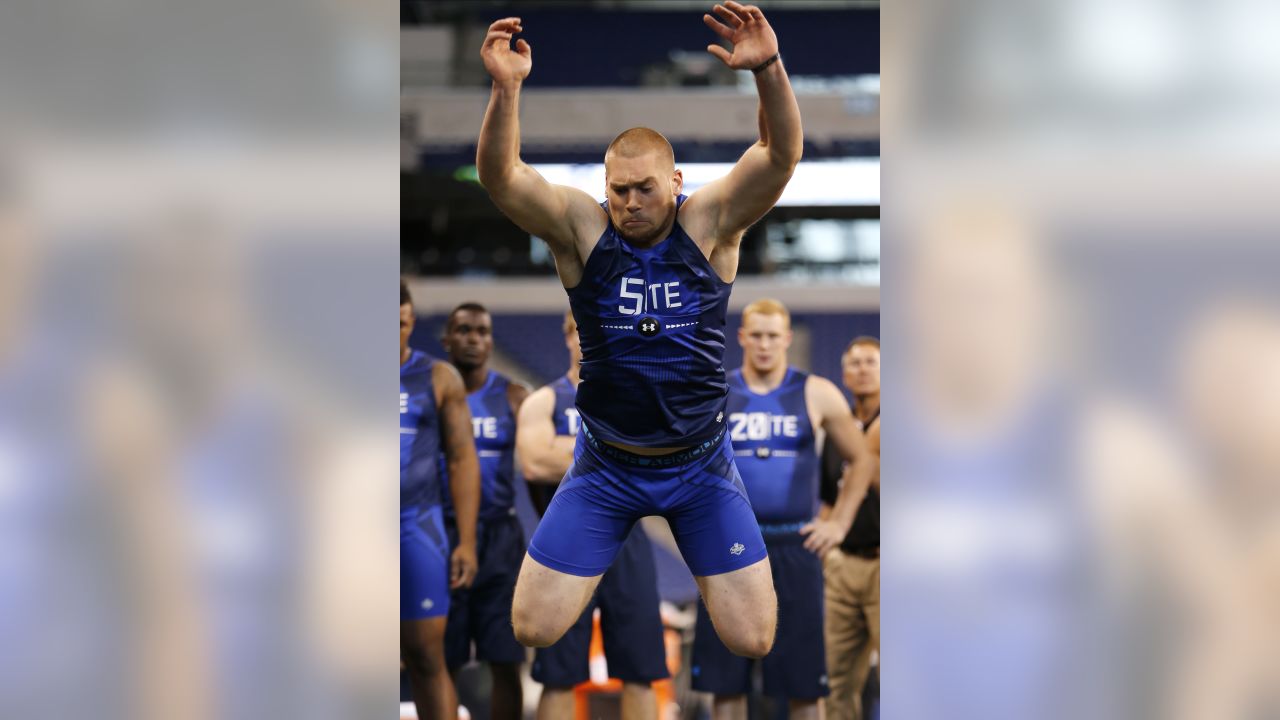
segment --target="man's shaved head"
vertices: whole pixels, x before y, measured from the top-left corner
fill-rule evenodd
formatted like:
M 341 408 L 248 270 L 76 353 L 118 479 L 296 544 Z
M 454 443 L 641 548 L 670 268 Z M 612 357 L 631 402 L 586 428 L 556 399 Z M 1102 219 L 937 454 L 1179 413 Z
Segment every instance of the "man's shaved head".
M 674 152 L 669 142 L 660 132 L 644 127 L 635 127 L 624 131 L 613 140 L 606 150 L 605 156 L 606 172 L 611 156 L 630 158 L 640 157 L 649 153 L 657 153 L 662 169 L 667 173 L 674 172 Z

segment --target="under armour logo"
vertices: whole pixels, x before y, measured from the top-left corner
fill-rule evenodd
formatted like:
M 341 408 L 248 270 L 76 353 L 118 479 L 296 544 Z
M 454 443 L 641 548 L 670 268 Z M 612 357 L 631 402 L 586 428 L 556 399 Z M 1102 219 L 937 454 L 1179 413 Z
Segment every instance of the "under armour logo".
M 635 328 L 645 337 L 652 337 L 658 334 L 661 329 L 661 324 L 656 318 L 650 317 L 644 317 L 639 320 Z
M 736 556 L 741 555 L 744 550 L 745 550 L 745 546 L 740 543 L 735 543 L 729 550 L 731 554 Z
M 723 421 L 724 413 L 720 411 L 716 417 L 716 422 L 719 423 Z
M 431 610 L 434 606 L 434 602 L 430 598 L 426 598 L 428 599 L 423 600 L 421 604 L 424 610 Z

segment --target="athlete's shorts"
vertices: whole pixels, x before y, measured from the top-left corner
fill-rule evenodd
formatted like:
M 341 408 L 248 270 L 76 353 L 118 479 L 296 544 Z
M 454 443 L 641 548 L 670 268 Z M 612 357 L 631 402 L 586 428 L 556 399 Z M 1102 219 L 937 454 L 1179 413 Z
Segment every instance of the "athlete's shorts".
M 601 612 L 601 629 L 609 677 L 632 683 L 647 683 L 668 677 L 653 550 L 643 528 L 635 527 L 612 565 L 602 578 L 595 597 L 575 624 L 555 644 L 537 651 L 532 668 L 532 676 L 535 681 L 554 688 L 570 688 L 589 679 L 589 647 L 591 639 L 593 611 L 598 604 Z
M 401 507 L 400 532 L 400 614 L 401 620 L 417 620 L 442 616 L 448 613 L 450 605 L 449 582 L 449 565 L 450 547 L 443 523 L 441 506 L 426 509 Z
M 472 643 L 475 647 L 474 659 L 494 663 L 523 663 L 526 657 L 525 648 L 515 639 L 511 618 L 515 584 L 525 551 L 524 535 L 518 518 L 513 514 L 496 518 L 480 520 L 477 527 L 477 554 L 479 566 L 473 586 L 455 591 L 452 598 L 445 638 L 446 663 L 452 672 L 472 660 Z M 451 545 L 457 545 L 457 527 L 449 521 L 448 528 Z
M 713 441 L 666 456 L 650 457 L 635 455 L 595 440 L 584 422 L 577 437 L 574 460 L 530 542 L 529 555 L 551 570 L 589 578 L 606 572 L 635 522 L 646 515 L 661 515 L 667 519 L 685 561 L 695 577 L 728 573 L 754 564 L 767 557 L 763 541 L 734 459 L 731 445 L 722 434 Z
M 814 699 L 829 695 L 824 645 L 824 585 L 821 559 L 803 547 L 803 537 L 794 531 L 775 536 L 766 529 L 765 535 L 778 605 L 777 632 L 773 649 L 761 661 L 765 696 L 795 699 Z M 691 665 L 691 686 L 695 690 L 723 695 L 738 695 L 750 692 L 752 660 L 732 654 L 715 633 L 705 606 L 700 599 Z

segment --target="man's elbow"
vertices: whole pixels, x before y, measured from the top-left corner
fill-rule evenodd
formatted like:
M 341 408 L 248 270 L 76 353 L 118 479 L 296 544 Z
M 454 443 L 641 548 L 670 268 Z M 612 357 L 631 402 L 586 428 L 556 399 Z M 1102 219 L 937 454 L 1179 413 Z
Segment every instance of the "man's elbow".
M 490 161 L 483 163 L 477 162 L 477 181 L 491 194 L 500 193 L 516 179 L 518 170 L 518 163 L 503 163 Z
M 770 154 L 770 162 L 779 172 L 784 173 L 789 180 L 792 177 L 802 157 L 803 149 L 801 145 L 794 148 L 772 148 Z
M 482 165 L 477 165 L 477 180 L 481 186 L 491 193 L 503 185 L 503 173 L 494 169 L 487 169 Z
M 522 477 L 528 482 L 539 484 L 551 482 L 548 476 L 547 468 L 542 463 L 535 460 L 522 460 L 520 463 L 520 469 Z
M 539 475 L 539 469 L 536 464 L 529 462 L 521 462 L 519 465 L 521 476 L 528 482 L 540 482 Z

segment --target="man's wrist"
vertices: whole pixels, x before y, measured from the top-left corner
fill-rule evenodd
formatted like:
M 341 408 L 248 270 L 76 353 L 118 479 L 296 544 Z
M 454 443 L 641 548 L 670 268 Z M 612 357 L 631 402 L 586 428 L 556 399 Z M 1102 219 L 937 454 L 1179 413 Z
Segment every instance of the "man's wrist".
M 760 73 L 772 65 L 780 61 L 780 53 L 775 53 L 774 55 L 762 63 L 751 69 L 752 74 L 758 74 Z
M 841 513 L 832 512 L 828 517 L 828 521 L 841 528 L 843 533 L 847 534 L 851 528 L 854 520 L 854 513 L 839 512 Z

